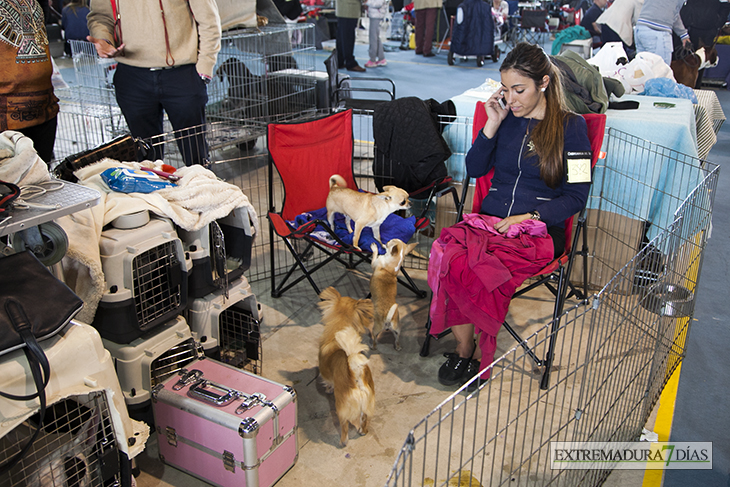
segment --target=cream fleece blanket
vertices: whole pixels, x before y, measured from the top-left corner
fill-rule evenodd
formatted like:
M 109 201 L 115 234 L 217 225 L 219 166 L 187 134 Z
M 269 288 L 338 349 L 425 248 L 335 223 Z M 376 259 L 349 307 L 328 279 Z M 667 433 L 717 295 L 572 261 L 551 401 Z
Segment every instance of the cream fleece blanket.
M 34 148 L 33 140 L 19 132 L 7 130 L 0 133 L 0 180 L 13 183 L 19 186 L 36 184 L 50 179 L 46 163 L 40 158 Z
M 149 194 L 135 193 L 125 194 L 111 191 L 100 176 L 104 170 L 115 167 L 125 167 L 136 169 L 143 167 L 159 168 L 161 164 L 148 161 L 142 163 L 122 162 L 110 159 L 104 159 L 99 162 L 83 168 L 75 172 L 80 184 L 96 189 L 102 194 L 101 202 L 96 206 L 56 220 L 68 234 L 69 248 L 63 260 L 65 283 L 84 300 L 85 306 L 75 319 L 87 323 L 91 323 L 106 287 L 104 281 L 99 250 L 99 242 L 103 227 L 118 217 L 146 210 L 170 219 L 177 225 L 187 231 L 198 230 L 213 221 L 226 216 L 235 208 L 246 208 L 254 225 L 254 232 L 258 234 L 258 219 L 255 210 L 238 186 L 218 180 L 213 172 L 198 165 L 178 169 L 175 174 L 181 177 L 175 187 L 159 190 Z

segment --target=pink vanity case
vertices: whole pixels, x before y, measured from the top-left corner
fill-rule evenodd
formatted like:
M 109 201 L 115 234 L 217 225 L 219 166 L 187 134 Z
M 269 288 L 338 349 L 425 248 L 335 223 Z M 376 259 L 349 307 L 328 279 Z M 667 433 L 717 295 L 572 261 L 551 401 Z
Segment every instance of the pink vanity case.
M 272 485 L 294 465 L 298 457 L 296 392 L 292 388 L 211 359 L 203 359 L 191 363 L 177 374 L 155 387 L 152 393 L 152 405 L 158 437 L 160 460 L 168 464 L 215 485 L 242 487 L 267 487 Z

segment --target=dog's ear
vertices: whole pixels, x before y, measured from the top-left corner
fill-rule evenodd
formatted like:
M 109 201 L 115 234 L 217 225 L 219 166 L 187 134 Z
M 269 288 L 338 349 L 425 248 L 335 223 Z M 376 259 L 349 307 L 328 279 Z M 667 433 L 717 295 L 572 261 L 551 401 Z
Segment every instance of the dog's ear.
M 319 294 L 320 299 L 326 301 L 340 299 L 341 295 L 335 288 L 330 286 L 323 291 Z
M 408 244 L 406 247 L 405 251 L 405 255 L 407 255 L 417 247 L 418 243 L 419 242 L 413 242 L 415 243 Z

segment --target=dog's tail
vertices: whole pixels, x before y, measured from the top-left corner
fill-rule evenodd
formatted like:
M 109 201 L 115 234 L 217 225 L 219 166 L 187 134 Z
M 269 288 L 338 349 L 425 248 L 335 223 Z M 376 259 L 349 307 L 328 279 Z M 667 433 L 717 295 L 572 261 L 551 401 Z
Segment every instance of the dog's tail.
M 390 322 L 392 321 L 394 316 L 397 312 L 398 308 L 398 304 L 394 303 L 389 310 L 387 315 L 386 318 L 386 322 Z
M 362 343 L 360 335 L 354 328 L 349 327 L 339 331 L 335 335 L 335 339 L 337 343 L 347 355 L 348 359 L 348 364 L 355 377 L 356 381 L 360 383 L 365 368 L 368 362 L 368 358 L 360 352 L 367 350 L 367 346 Z
M 340 187 L 345 188 L 347 187 L 347 183 L 343 177 L 337 174 L 335 174 L 331 176 L 329 180 L 330 184 L 330 188 L 336 186 Z

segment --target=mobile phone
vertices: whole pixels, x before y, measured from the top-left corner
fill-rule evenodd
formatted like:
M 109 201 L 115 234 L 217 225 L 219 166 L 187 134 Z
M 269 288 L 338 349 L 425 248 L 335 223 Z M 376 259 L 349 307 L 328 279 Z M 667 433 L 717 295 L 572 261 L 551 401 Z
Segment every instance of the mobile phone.
M 498 98 L 498 102 L 500 107 L 504 110 L 508 109 L 507 108 L 506 104 L 505 104 L 503 96 L 503 92 L 500 92 L 501 98 Z

